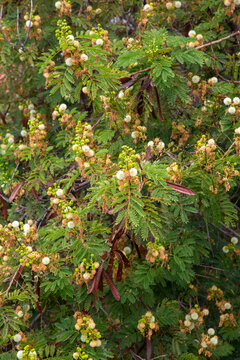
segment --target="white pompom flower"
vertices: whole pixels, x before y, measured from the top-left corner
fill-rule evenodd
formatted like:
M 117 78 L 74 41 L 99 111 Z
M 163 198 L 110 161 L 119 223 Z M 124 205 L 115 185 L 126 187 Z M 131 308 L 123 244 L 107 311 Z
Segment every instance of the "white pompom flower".
M 200 79 L 200 76 L 196 75 L 195 74 L 192 78 L 192 82 L 196 84 L 199 83 Z
M 232 237 L 231 239 L 231 243 L 235 245 L 238 244 L 238 239 L 236 237 Z
M 213 328 L 209 328 L 208 331 L 208 335 L 213 336 L 215 334 L 215 330 Z
M 225 99 L 224 97 L 223 103 L 227 106 L 229 106 L 231 104 L 232 100 L 231 98 L 227 97 Z
M 123 252 L 127 255 L 129 255 L 132 251 L 130 247 L 124 247 Z
M 193 320 L 197 320 L 198 318 L 198 314 L 195 312 L 194 311 L 191 315 L 191 317 Z
M 17 316 L 20 318 L 22 318 L 24 314 L 22 310 L 20 310 L 19 312 L 18 310 Z
M 228 108 L 228 112 L 232 115 L 235 114 L 236 110 L 237 109 L 233 106 L 231 106 Z
M 19 342 L 22 340 L 22 336 L 20 334 L 16 334 L 15 336 L 14 334 L 13 340 L 18 343 Z
M 56 195 L 59 197 L 63 196 L 64 192 L 62 189 L 58 189 L 56 192 Z
M 137 138 L 136 132 L 132 132 L 131 135 L 132 138 L 135 139 Z
M 45 129 L 45 125 L 44 124 L 40 124 L 38 127 L 39 130 L 44 130 Z
M 227 301 L 224 305 L 224 307 L 226 310 L 230 310 L 231 308 L 231 304 L 228 302 Z
M 88 60 L 88 55 L 87 55 L 85 53 L 81 54 L 81 58 L 80 56 L 81 60 L 85 61 L 84 62 Z
M 125 95 L 123 91 L 121 90 L 118 95 L 118 98 L 123 99 Z
M 19 359 L 23 359 L 24 353 L 24 351 L 23 350 L 19 350 L 17 353 L 17 358 Z
M 75 360 L 79 359 L 79 354 L 80 353 L 76 352 L 74 353 L 73 354 L 73 359 Z
M 196 32 L 194 30 L 190 30 L 188 34 L 188 36 L 192 38 L 196 36 Z
M 117 179 L 119 180 L 123 180 L 125 176 L 125 173 L 121 170 L 119 170 L 116 174 Z
M 154 146 L 154 142 L 153 141 L 149 141 L 147 145 L 149 148 L 149 146 L 152 147 Z
M 181 1 L 175 1 L 175 8 L 179 9 L 179 7 L 180 9 L 182 5 Z
M 104 42 L 102 42 L 104 41 L 100 38 L 96 40 L 96 45 L 101 46 L 102 46 Z
M 72 61 L 70 57 L 65 60 L 66 65 L 70 67 L 70 66 L 74 65 L 72 63 Z
M 228 246 L 223 246 L 222 251 L 227 254 L 228 252 L 229 254 L 229 250 Z
M 32 27 L 33 26 L 33 22 L 32 24 L 31 20 L 27 20 L 26 23 L 27 28 L 28 27 Z
M 61 1 L 57 1 L 55 4 L 56 9 L 60 9 L 62 5 Z
M 74 40 L 74 36 L 72 35 L 67 35 L 66 40 L 67 38 L 67 41 L 72 43 Z
M 127 124 L 128 123 L 131 121 L 131 114 L 130 116 L 129 114 L 125 116 L 124 120 Z
M 133 177 L 137 176 L 138 172 L 139 171 L 135 168 L 131 168 L 129 171 L 130 176 Z
M 82 92 L 86 94 L 88 93 L 87 87 L 86 86 L 82 88 Z
M 67 223 L 67 225 L 69 229 L 73 229 L 75 226 L 74 222 L 72 221 L 71 221 Z
M 240 104 L 240 98 L 238 97 L 234 97 L 233 99 L 233 103 L 236 105 Z
M 236 129 L 235 130 L 235 134 L 239 134 L 240 136 L 240 127 Z
M 60 103 L 59 110 L 60 111 L 66 111 L 67 107 L 68 106 L 64 103 L 62 103 L 61 105 Z
M 209 145 L 214 145 L 215 143 L 214 139 L 209 139 L 208 142 Z
M 49 257 L 45 257 L 42 259 L 42 263 L 45 265 L 48 265 L 50 262 L 50 258 Z
M 28 224 L 24 224 L 23 227 L 24 232 L 27 233 L 30 231 L 30 225 Z
M 19 226 L 19 222 L 17 221 L 13 221 L 12 226 L 14 228 L 18 228 Z
M 151 7 L 149 4 L 146 4 L 143 9 L 146 11 L 150 11 Z
M 201 344 L 202 348 L 207 348 L 207 343 L 204 341 L 202 341 Z
M 211 341 L 211 342 L 215 347 L 218 343 L 218 338 L 219 337 L 215 336 L 213 337 L 212 337 L 210 341 Z
M 82 342 L 86 342 L 87 338 L 87 336 L 85 335 L 81 335 L 81 338 L 80 338 Z
M 90 151 L 90 147 L 87 145 L 83 145 L 82 148 L 83 152 L 86 153 Z
M 173 7 L 173 3 L 169 2 L 167 2 L 166 5 L 167 10 L 171 10 Z
M 23 129 L 22 131 L 21 129 L 21 133 L 20 133 L 22 137 L 26 137 L 27 135 L 27 131 Z

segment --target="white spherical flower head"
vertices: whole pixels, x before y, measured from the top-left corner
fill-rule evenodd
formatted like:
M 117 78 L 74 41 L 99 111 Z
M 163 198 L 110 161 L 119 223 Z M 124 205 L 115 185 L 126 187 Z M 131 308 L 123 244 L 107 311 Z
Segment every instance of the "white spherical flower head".
M 207 348 L 207 343 L 204 341 L 202 341 L 201 344 L 202 348 Z
M 138 172 L 139 171 L 135 168 L 131 168 L 129 171 L 130 176 L 133 177 L 137 176 Z
M 148 145 L 149 148 L 149 146 L 152 147 L 154 146 L 154 142 L 153 141 L 149 141 L 147 145 Z
M 104 41 L 100 38 L 96 40 L 96 45 L 101 46 L 102 46 L 104 42 L 102 42 Z
M 233 97 L 233 102 L 236 106 L 237 105 L 240 103 L 240 98 L 239 97 L 235 97 L 234 99 Z
M 74 353 L 73 354 L 73 359 L 75 360 L 79 359 L 79 354 L 80 353 L 76 352 Z
M 86 342 L 87 338 L 87 336 L 85 335 L 81 335 L 81 338 L 80 338 L 82 342 Z
M 231 98 L 227 97 L 223 100 L 223 103 L 227 106 L 229 106 L 230 105 L 232 101 Z
M 88 155 L 89 157 L 93 157 L 95 154 L 94 150 L 90 149 Z
M 57 1 L 55 4 L 56 9 L 60 9 L 62 5 L 61 1 Z
M 83 60 L 84 62 L 88 60 L 88 56 L 85 54 L 81 54 L 81 58 L 80 56 L 81 60 Z
M 192 38 L 196 36 L 196 32 L 194 30 L 190 30 L 188 34 L 188 36 Z
M 135 139 L 137 138 L 136 132 L 132 132 L 131 135 L 132 138 Z
M 195 74 L 192 78 L 192 82 L 196 84 L 199 83 L 200 79 L 200 76 L 196 75 Z
M 63 111 L 62 112 L 66 111 L 67 107 L 68 106 L 64 103 L 62 103 L 61 105 L 60 103 L 59 110 L 59 111 Z
M 234 0 L 235 5 L 240 5 L 240 0 Z
M 214 139 L 209 139 L 208 142 L 209 145 L 214 145 L 215 143 Z
M 180 1 L 175 1 L 175 8 L 177 8 L 177 9 L 181 8 L 182 4 Z
M 51 262 L 50 261 L 49 257 L 45 257 L 42 259 L 42 263 L 45 265 L 47 265 Z
M 231 239 L 231 243 L 235 245 L 238 244 L 238 239 L 236 237 L 232 237 Z
M 19 359 L 23 359 L 24 353 L 24 351 L 23 350 L 19 350 L 17 353 L 17 358 Z
M 19 222 L 17 221 L 13 221 L 12 226 L 14 228 L 20 227 L 19 226 Z
M 27 131 L 26 130 L 22 130 L 20 134 L 21 134 L 22 137 L 26 137 L 27 135 Z
M 149 11 L 151 8 L 152 7 L 148 4 L 146 4 L 143 9 L 146 11 Z
M 188 314 L 185 316 L 185 320 L 189 320 L 190 321 L 191 320 L 191 316 Z
M 75 151 L 79 149 L 79 146 L 76 144 L 75 143 L 72 147 L 72 150 Z
M 195 312 L 194 311 L 191 315 L 191 317 L 193 320 L 197 320 L 198 318 L 198 314 Z
M 236 129 L 235 128 L 235 133 L 240 135 L 240 127 Z
M 227 310 L 230 310 L 231 308 L 231 304 L 228 302 L 224 304 L 224 308 Z
M 218 83 L 218 81 L 217 77 L 212 77 L 211 80 L 212 80 L 212 84 L 214 84 Z
M 39 130 L 44 130 L 45 129 L 45 125 L 44 124 L 40 124 L 38 127 Z
M 171 10 L 173 7 L 173 3 L 169 2 L 167 2 L 166 5 L 167 10 Z
M 208 335 L 213 336 L 215 334 L 215 330 L 213 328 L 209 328 L 208 331 Z
M 72 43 L 74 40 L 74 36 L 72 35 L 67 35 L 66 40 L 67 38 L 67 41 Z
M 88 145 L 84 145 L 83 144 L 82 149 L 84 153 L 89 152 L 90 148 Z
M 33 110 L 34 109 L 34 105 L 33 104 L 29 104 L 28 107 L 29 110 Z
M 23 339 L 22 338 L 20 334 L 16 334 L 15 336 L 14 334 L 13 340 L 18 343 L 19 342 Z
M 13 137 L 9 137 L 8 139 L 8 143 L 11 144 L 15 143 L 14 142 L 14 138 Z
M 30 254 L 33 250 L 34 249 L 30 246 L 27 246 L 27 249 Z
M 185 326 L 187 327 L 191 326 L 191 322 L 189 320 L 185 320 L 184 323 Z
M 37 355 L 37 354 L 35 350 L 32 350 L 29 352 L 29 356 L 32 357 L 34 356 L 35 358 Z
M 215 336 L 213 337 L 212 337 L 210 341 L 211 341 L 211 342 L 215 347 L 218 343 L 218 338 L 219 337 Z
M 234 106 L 230 106 L 228 110 L 228 112 L 232 115 L 236 112 L 236 108 Z
M 125 175 L 123 171 L 121 170 L 119 170 L 116 174 L 117 179 L 119 180 L 123 180 Z
M 22 318 L 24 314 L 23 311 L 20 310 L 17 314 L 18 317 L 21 318 Z
M 128 123 L 131 121 L 131 114 L 130 116 L 129 114 L 125 116 L 124 120 L 127 124 Z
M 66 65 L 70 67 L 71 66 L 73 65 L 72 62 L 71 58 L 67 58 L 65 61 Z
M 86 86 L 82 88 L 82 92 L 86 94 L 88 93 L 87 87 Z
M 228 246 L 223 246 L 222 251 L 227 254 L 228 252 L 229 254 L 229 250 Z
M 123 99 L 125 94 L 123 94 L 125 93 L 121 90 L 118 95 L 118 98 Z
M 58 189 L 56 192 L 56 195 L 59 197 L 63 196 L 64 192 L 62 189 Z
M 231 1 L 229 0 L 224 0 L 224 5 L 226 6 L 230 6 L 231 5 Z
M 132 251 L 130 247 L 124 247 L 123 252 L 127 255 L 129 255 Z
M 158 145 L 158 147 L 160 147 L 162 149 L 166 148 L 165 147 L 165 143 L 161 141 L 160 141 Z
M 26 26 L 28 27 L 32 27 L 33 25 L 33 23 L 29 20 L 26 21 Z
M 73 229 L 75 226 L 74 222 L 72 221 L 71 221 L 67 223 L 67 225 L 69 229 Z

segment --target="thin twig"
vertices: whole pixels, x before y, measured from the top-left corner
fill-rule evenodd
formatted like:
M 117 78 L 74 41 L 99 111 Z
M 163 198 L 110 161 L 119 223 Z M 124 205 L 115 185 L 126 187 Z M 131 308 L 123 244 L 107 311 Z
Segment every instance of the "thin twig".
M 31 25 L 32 23 L 33 6 L 33 0 L 31 0 L 31 6 L 30 13 L 30 17 L 29 21 L 30 20 L 27 34 L 26 38 L 23 44 L 22 45 L 23 49 L 26 44 L 29 38 Z
M 221 42 L 226 40 L 232 37 L 236 36 L 240 34 L 240 31 L 238 31 L 236 32 L 231 34 L 225 37 L 218 40 L 212 41 L 212 42 L 201 45 L 195 48 L 196 49 L 198 50 L 203 48 L 208 47 L 215 44 L 221 43 Z
M 21 39 L 20 34 L 19 19 L 19 7 L 17 7 L 17 34 L 20 47 L 21 45 Z

